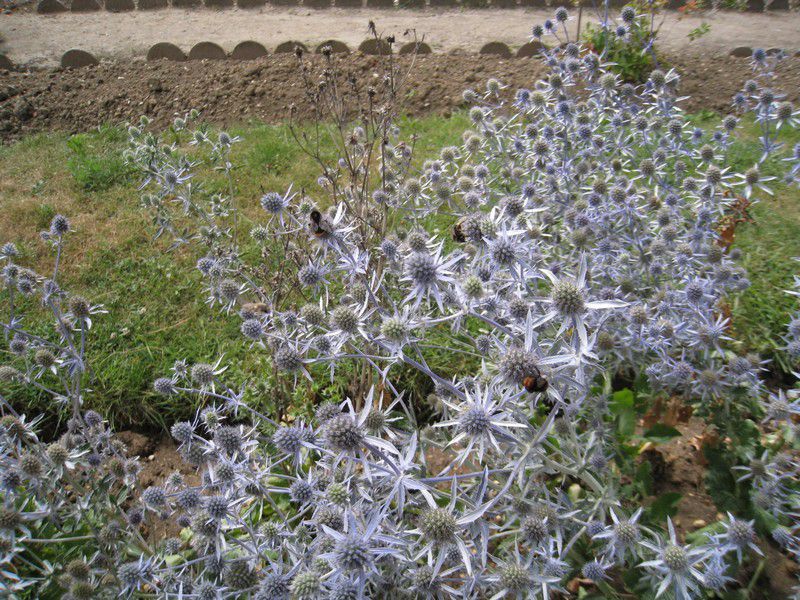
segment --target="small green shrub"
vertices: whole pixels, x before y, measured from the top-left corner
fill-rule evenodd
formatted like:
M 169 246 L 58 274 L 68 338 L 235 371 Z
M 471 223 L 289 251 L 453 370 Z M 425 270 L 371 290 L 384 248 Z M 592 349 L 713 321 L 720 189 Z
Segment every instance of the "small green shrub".
M 76 135 L 71 137 L 67 143 L 72 155 L 68 161 L 68 169 L 79 187 L 85 191 L 101 191 L 109 189 L 113 186 L 129 182 L 132 174 L 131 168 L 125 161 L 117 143 L 122 130 L 111 128 L 103 128 L 97 133 Z
M 618 36 L 612 28 L 588 24 L 584 34 L 585 43 L 594 51 L 603 55 L 605 60 L 613 64 L 612 70 L 618 73 L 628 83 L 642 83 L 646 81 L 651 71 L 657 67 L 655 49 L 648 43 L 651 35 L 649 19 L 636 19 L 630 25 L 626 36 Z

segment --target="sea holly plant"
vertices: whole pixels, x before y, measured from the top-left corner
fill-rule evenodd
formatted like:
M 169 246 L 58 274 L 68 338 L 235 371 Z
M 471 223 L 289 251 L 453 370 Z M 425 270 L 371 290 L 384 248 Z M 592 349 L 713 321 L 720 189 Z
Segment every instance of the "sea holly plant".
M 3 510 L 0 528 L 8 593 L 61 593 L 70 598 L 114 597 L 295 599 L 424 598 L 550 598 L 578 588 L 695 599 L 738 586 L 737 567 L 761 554 L 755 519 L 734 513 L 692 541 L 680 540 L 672 522 L 648 518 L 641 496 L 624 495 L 622 453 L 612 411 L 614 374 L 628 370 L 646 382 L 651 396 L 670 396 L 691 406 L 731 442 L 745 415 L 764 412 L 764 451 L 730 474 L 752 483 L 760 519 L 783 546 L 796 553 L 797 466 L 793 392 L 769 392 L 759 378 L 760 360 L 737 354 L 722 303 L 747 287 L 747 276 L 717 230 L 741 194 L 755 201 L 763 191 L 760 176 L 735 177 L 724 158 L 739 118 L 727 117 L 719 131 L 692 129 L 678 107 L 679 76 L 655 70 L 641 87 L 621 83 L 598 55 L 572 43 L 547 54 L 549 74 L 528 89 L 510 90 L 493 78 L 480 90 L 465 90 L 471 124 L 460 144 L 421 164 L 393 125 L 399 94 L 391 76 L 364 94 L 335 92 L 349 81 L 332 53 L 322 57 L 321 91 L 301 54 L 299 65 L 321 119 L 348 149 L 333 162 L 307 144 L 323 170 L 316 189 L 266 190 L 260 198 L 235 198 L 234 137 L 199 125 L 196 113 L 176 122 L 167 136 L 152 131 L 146 119 L 130 128 L 129 160 L 141 170 L 143 202 L 161 234 L 194 250 L 210 308 L 239 323 L 240 342 L 270 359 L 278 391 L 348 376 L 347 392 L 289 414 L 267 414 L 247 401 L 245 384 L 229 380 L 224 357 L 194 364 L 179 361 L 153 379 L 156 393 L 174 397 L 197 396 L 203 407 L 193 419 L 173 424 L 170 432 L 194 478 L 177 472 L 141 491 L 134 486 L 135 463 L 124 458 L 101 417 L 83 409 L 80 386 L 66 380 L 71 417 L 58 466 L 45 461 L 32 476 L 29 457 L 48 454 L 33 425 L 3 402 Z M 36 337 L 2 371 L 8 384 L 35 385 L 39 371 L 28 366 Z M 429 385 L 432 419 L 422 417 L 418 390 L 405 389 L 403 373 L 411 370 Z M 227 192 L 203 184 L 203 161 L 220 170 Z M 61 333 L 54 378 L 76 352 Z M 9 345 L 25 335 L 16 307 L 7 326 Z M 70 335 L 89 328 L 72 312 Z M 49 544 L 59 549 L 56 559 L 38 549 Z
M 37 598 L 68 591 L 68 598 L 91 598 L 109 572 L 127 560 L 129 550 L 135 548 L 143 555 L 150 555 L 150 546 L 137 531 L 124 529 L 139 518 L 140 511 L 136 508 L 126 515 L 124 508 L 136 491 L 137 462 L 125 456 L 124 449 L 97 412 L 84 409 L 84 400 L 93 376 L 86 356 L 93 320 L 106 311 L 81 295 L 69 293 L 60 286 L 60 270 L 74 233 L 68 218 L 57 214 L 41 238 L 55 253 L 53 271 L 47 277 L 23 266 L 21 252 L 12 242 L 0 247 L 6 315 L 2 324 L 10 361 L 0 367 L 0 379 L 4 387 L 0 400 L 0 572 L 0 590 L 6 598 L 28 593 Z M 56 410 L 64 406 L 70 415 L 58 438 L 45 442 L 38 432 L 39 416 L 30 419 L 13 408 L 14 393 L 25 388 L 50 397 Z

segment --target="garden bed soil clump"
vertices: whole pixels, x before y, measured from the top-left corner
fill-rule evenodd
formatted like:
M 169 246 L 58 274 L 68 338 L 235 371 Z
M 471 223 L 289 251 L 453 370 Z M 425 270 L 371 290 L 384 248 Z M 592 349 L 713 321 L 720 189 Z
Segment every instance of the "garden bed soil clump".
M 31 133 L 46 131 L 83 132 L 108 123 L 117 124 L 147 115 L 161 128 L 193 107 L 200 110 L 205 121 L 222 126 L 254 120 L 275 123 L 286 119 L 293 104 L 299 119 L 312 118 L 295 55 L 272 55 L 253 61 L 193 61 L 181 63 L 104 62 L 97 66 L 74 70 L 54 69 L 0 73 L 0 141 L 9 142 Z M 531 87 L 546 71 L 539 59 L 502 59 L 497 56 L 432 54 L 418 57 L 396 57 L 403 71 L 411 70 L 406 88 L 405 113 L 411 116 L 446 114 L 463 106 L 462 91 L 467 88 L 482 89 L 487 79 L 494 77 L 506 84 L 510 93 L 521 87 Z M 690 97 L 681 103 L 686 112 L 696 112 L 705 109 L 725 114 L 730 111 L 732 97 L 753 74 L 748 60 L 726 56 L 686 55 L 663 57 L 681 76 L 680 95 Z M 379 57 L 353 54 L 337 59 L 342 70 L 352 74 L 363 84 L 378 83 L 382 69 Z M 779 66 L 778 75 L 784 89 L 790 92 L 789 100 L 797 102 L 800 93 L 800 57 L 791 56 Z M 317 67 L 324 58 L 318 56 L 307 56 Z

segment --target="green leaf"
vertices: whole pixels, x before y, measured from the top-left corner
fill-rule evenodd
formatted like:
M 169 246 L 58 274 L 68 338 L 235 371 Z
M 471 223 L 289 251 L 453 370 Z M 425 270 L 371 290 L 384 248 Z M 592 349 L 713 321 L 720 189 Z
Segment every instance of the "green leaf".
M 749 482 L 743 482 L 738 485 L 731 469 L 735 465 L 729 452 L 722 446 L 705 446 L 703 450 L 704 456 L 708 462 L 706 481 L 708 491 L 719 511 L 728 511 L 747 518 L 752 514 L 752 507 L 749 497 Z
M 743 453 L 754 448 L 760 437 L 760 432 L 758 427 L 751 419 L 735 419 L 730 430 L 736 443 L 736 447 L 739 452 Z
M 655 443 L 663 443 L 668 441 L 673 438 L 682 436 L 681 432 L 675 428 L 665 424 L 657 423 L 646 431 L 642 437 Z
M 625 388 L 617 391 L 612 394 L 611 410 L 614 414 L 616 407 L 633 407 L 634 403 L 634 395 L 632 390 Z
M 651 495 L 653 492 L 653 487 L 652 466 L 650 462 L 644 459 L 638 466 L 635 475 L 635 480 L 639 485 L 644 495 Z
M 632 391 L 628 389 L 624 389 L 613 393 L 610 405 L 611 413 L 617 416 L 618 420 L 618 432 L 621 438 L 626 438 L 632 436 L 635 430 L 636 422 L 636 416 L 634 406 L 634 395 Z
M 668 517 L 674 516 L 678 510 L 678 504 L 682 497 L 682 494 L 675 492 L 667 492 L 658 497 L 648 508 L 648 513 L 651 519 L 658 522 L 665 520 Z

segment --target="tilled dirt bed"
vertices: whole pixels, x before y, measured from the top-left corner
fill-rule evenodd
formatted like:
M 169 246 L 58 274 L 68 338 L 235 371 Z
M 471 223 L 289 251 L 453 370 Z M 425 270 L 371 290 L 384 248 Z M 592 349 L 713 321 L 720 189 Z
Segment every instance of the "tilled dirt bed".
M 163 125 L 192 108 L 200 109 L 206 121 L 223 126 L 255 119 L 273 123 L 287 119 L 290 105 L 296 105 L 297 118 L 310 117 L 296 57 L 292 55 L 272 55 L 255 61 L 205 61 L 145 63 L 104 62 L 97 66 L 76 70 L 53 69 L 0 73 L 0 140 L 7 143 L 27 134 L 42 131 L 82 132 L 106 123 L 122 123 L 146 115 Z M 462 106 L 462 93 L 465 88 L 483 86 L 488 78 L 495 77 L 512 88 L 529 87 L 546 71 L 540 59 L 502 59 L 494 56 L 433 54 L 417 57 L 410 74 L 404 108 L 408 115 L 445 114 Z M 681 104 L 689 113 L 707 109 L 724 113 L 730 110 L 732 96 L 753 73 L 748 60 L 721 55 L 669 56 L 665 60 L 682 75 L 680 94 L 691 97 Z M 792 55 L 779 66 L 775 87 L 786 92 L 788 99 L 796 102 L 800 93 L 800 58 Z M 377 79 L 382 71 L 378 57 L 354 54 L 335 59 L 364 82 Z M 396 57 L 403 68 L 410 66 L 411 57 Z M 321 56 L 311 56 L 304 60 L 321 61 Z

